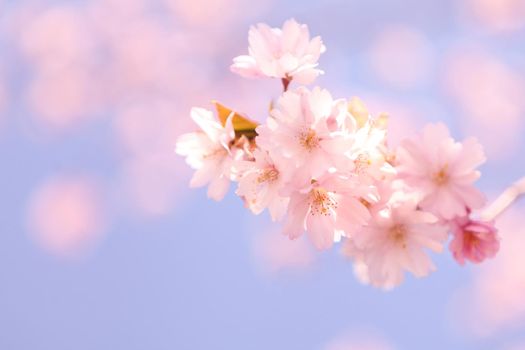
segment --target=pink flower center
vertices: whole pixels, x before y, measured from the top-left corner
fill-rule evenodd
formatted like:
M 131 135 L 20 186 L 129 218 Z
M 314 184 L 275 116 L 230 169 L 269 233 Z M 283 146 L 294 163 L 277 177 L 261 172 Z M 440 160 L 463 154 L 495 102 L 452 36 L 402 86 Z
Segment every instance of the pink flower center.
M 371 164 L 371 162 L 369 154 L 365 152 L 358 155 L 356 159 L 354 160 L 355 170 L 356 173 L 359 174 L 363 173 Z
M 406 229 L 405 225 L 397 224 L 390 228 L 390 229 L 388 234 L 391 241 L 405 249 L 407 245 L 406 242 Z
M 469 249 L 475 249 L 481 243 L 480 240 L 476 234 L 476 233 L 469 231 L 464 231 L 463 238 L 463 242 L 465 247 Z
M 337 209 L 338 205 L 337 201 L 323 188 L 316 188 L 310 191 L 310 197 L 311 215 L 318 215 L 316 214 L 327 216 L 331 215 L 331 210 Z
M 269 168 L 267 168 L 263 170 L 259 176 L 258 176 L 257 180 L 258 184 L 266 182 L 271 183 L 275 181 L 279 178 L 279 174 L 278 170 L 273 167 Z
M 449 180 L 449 175 L 447 171 L 448 169 L 448 165 L 444 165 L 437 173 L 434 174 L 433 179 L 434 183 L 438 185 L 439 186 L 445 185 Z
M 320 146 L 319 145 L 320 140 L 315 131 L 311 129 L 302 132 L 298 134 L 299 141 L 302 147 L 303 147 L 307 150 L 310 151 Z

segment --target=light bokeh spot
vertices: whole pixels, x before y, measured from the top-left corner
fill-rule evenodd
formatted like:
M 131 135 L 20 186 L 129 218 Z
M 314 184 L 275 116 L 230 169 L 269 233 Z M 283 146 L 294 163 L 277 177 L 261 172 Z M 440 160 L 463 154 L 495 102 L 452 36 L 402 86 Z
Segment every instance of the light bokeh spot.
M 446 61 L 443 87 L 445 91 L 458 105 L 462 124 L 466 134 L 477 136 L 484 146 L 489 157 L 508 159 L 513 155 L 512 150 L 517 148 L 525 126 L 523 115 L 525 111 L 525 101 L 523 97 L 525 93 L 525 80 L 516 70 L 489 54 L 479 51 L 460 50 L 451 53 Z M 504 138 L 505 142 L 501 142 Z
M 392 87 L 405 88 L 410 88 L 418 86 L 427 81 L 430 77 L 433 61 L 433 49 L 431 43 L 423 33 L 414 28 L 402 25 L 392 25 L 384 28 L 375 39 L 370 47 L 369 52 L 370 64 L 373 72 L 383 81 Z
M 323 348 L 323 350 L 394 350 L 394 348 L 384 337 L 373 331 L 367 330 L 362 330 L 358 331 L 354 330 L 352 331 L 348 331 L 341 334 L 326 344 Z
M 468 0 L 461 3 L 462 9 L 462 19 L 470 20 L 474 25 L 481 25 L 488 30 L 492 32 L 513 32 L 525 28 L 525 0 Z
M 40 247 L 52 254 L 64 257 L 70 257 L 85 253 L 103 234 L 107 224 L 106 220 L 105 205 L 101 188 L 91 179 L 81 176 L 59 176 L 48 180 L 38 186 L 30 197 L 28 205 L 28 226 L 31 236 Z
M 252 248 L 254 259 L 263 272 L 274 274 L 284 270 L 297 271 L 303 271 L 309 269 L 315 260 L 315 254 L 312 249 L 308 240 L 301 237 L 295 240 L 291 240 L 278 231 L 278 229 L 274 229 L 254 236 Z

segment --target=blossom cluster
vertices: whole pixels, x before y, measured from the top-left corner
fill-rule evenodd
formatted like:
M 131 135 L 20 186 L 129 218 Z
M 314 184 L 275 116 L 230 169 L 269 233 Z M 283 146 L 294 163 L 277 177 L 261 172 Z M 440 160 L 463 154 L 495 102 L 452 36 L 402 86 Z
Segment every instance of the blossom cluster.
M 403 281 L 405 270 L 418 277 L 425 276 L 436 269 L 427 252 L 441 252 L 450 236 L 449 249 L 461 265 L 467 260 L 477 263 L 495 255 L 499 247 L 499 239 L 493 222 L 476 221 L 473 213 L 484 206 L 484 195 L 473 185 L 481 173 L 476 169 L 486 160 L 482 147 L 473 137 L 460 142 L 452 138 L 446 126 L 440 123 L 427 125 L 420 134 L 407 138 L 396 148 L 389 147 L 387 140 L 388 119 L 384 114 L 373 118 L 359 99 L 336 99 L 326 90 L 319 87 L 309 88 L 301 84 L 312 83 L 321 73 L 317 61 L 325 49 L 320 37 L 310 38 L 308 27 L 292 19 L 285 22 L 282 29 L 261 24 L 249 30 L 249 54 L 234 58 L 231 70 L 244 77 L 281 79 L 284 91 L 273 105 L 266 120 L 261 124 L 216 102 L 217 118 L 211 110 L 192 108 L 191 116 L 201 130 L 181 136 L 177 143 L 176 152 L 186 158 L 188 164 L 196 170 L 190 184 L 191 188 L 208 185 L 208 197 L 220 201 L 227 192 L 231 182 L 237 182 L 236 193 L 255 215 L 268 209 L 273 221 L 283 221 L 283 233 L 293 240 L 306 233 L 313 245 L 320 250 L 328 249 L 336 242 L 341 242 L 343 254 L 353 260 L 355 270 L 360 280 L 385 289 L 391 288 Z

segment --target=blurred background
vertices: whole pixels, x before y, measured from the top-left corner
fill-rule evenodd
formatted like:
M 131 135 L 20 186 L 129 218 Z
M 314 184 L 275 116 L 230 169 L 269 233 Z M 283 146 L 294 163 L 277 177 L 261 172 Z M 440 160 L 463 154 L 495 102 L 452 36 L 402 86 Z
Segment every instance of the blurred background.
M 480 266 L 459 267 L 448 253 L 433 257 L 439 270 L 426 279 L 407 278 L 406 283 L 389 293 L 358 284 L 350 265 L 337 250 L 314 252 L 307 241 L 291 242 L 282 237 L 267 215 L 252 216 L 232 192 L 219 204 L 207 199 L 205 189 L 190 191 L 187 187 L 191 172 L 173 151 L 177 136 L 194 128 L 188 114 L 192 106 L 210 107 L 212 98 L 262 121 L 270 99 L 280 94 L 280 82 L 245 80 L 229 72 L 230 59 L 247 51 L 248 26 L 262 21 L 278 27 L 291 16 L 308 25 L 313 35 L 321 35 L 328 49 L 319 62 L 326 74 L 316 82 L 337 97 L 361 96 L 373 114 L 389 112 L 393 144 L 430 121 L 445 121 L 459 140 L 472 134 L 481 140 L 489 157 L 478 185 L 492 198 L 525 173 L 525 0 L 328 0 L 324 1 L 166 0 L 0 0 L 0 240 L 0 349 L 128 349 L 376 349 L 525 349 L 525 203 L 515 205 L 498 223 L 503 241 L 500 255 Z

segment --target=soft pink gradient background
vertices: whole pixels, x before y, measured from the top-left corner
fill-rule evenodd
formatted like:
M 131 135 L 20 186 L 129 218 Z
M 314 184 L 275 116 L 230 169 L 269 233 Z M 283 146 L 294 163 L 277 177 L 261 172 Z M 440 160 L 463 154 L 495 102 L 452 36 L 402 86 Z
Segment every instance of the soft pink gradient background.
M 409 279 L 401 288 L 386 294 L 357 283 L 350 264 L 336 251 L 318 254 L 305 241 L 287 242 L 266 215 L 252 217 L 233 194 L 218 204 L 207 200 L 203 190 L 188 191 L 187 184 L 191 171 L 173 151 L 178 134 L 195 129 L 188 116 L 191 106 L 209 107 L 214 98 L 260 121 L 265 119 L 271 100 L 280 94 L 280 82 L 245 80 L 228 72 L 232 57 L 246 52 L 248 26 L 262 21 L 278 27 L 290 16 L 309 25 L 313 34 L 322 36 L 328 49 L 319 62 L 326 74 L 317 81 L 337 97 L 359 96 L 374 114 L 389 113 L 392 145 L 430 121 L 444 120 L 458 138 L 474 134 L 485 146 L 489 158 L 479 187 L 493 195 L 525 173 L 525 64 L 525 0 L 264 1 L 218 0 L 94 0 L 90 1 L 0 0 L 0 175 L 0 279 L 0 349 L 296 349 L 519 349 L 525 341 L 525 282 L 524 278 L 525 220 L 523 204 L 515 207 L 499 222 L 502 238 L 501 253 L 483 266 L 458 267 L 448 253 L 436 258 L 439 271 L 425 280 Z

